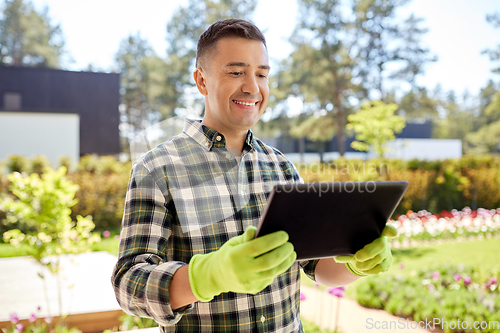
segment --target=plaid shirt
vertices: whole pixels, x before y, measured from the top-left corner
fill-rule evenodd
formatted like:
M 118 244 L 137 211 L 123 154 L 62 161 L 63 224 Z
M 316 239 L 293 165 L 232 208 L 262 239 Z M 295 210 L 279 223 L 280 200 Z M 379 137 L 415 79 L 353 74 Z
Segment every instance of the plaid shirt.
M 217 250 L 232 237 L 242 234 L 248 225 L 257 225 L 274 184 L 302 181 L 295 167 L 282 153 L 260 141 L 249 130 L 240 163 L 226 150 L 224 136 L 194 120 L 186 120 L 183 133 L 158 146 L 134 163 L 128 188 L 122 225 L 119 258 L 114 270 L 112 280 L 118 302 L 126 312 L 137 316 L 154 318 L 160 325 L 163 332 L 255 332 L 303 332 L 299 314 L 300 290 L 300 266 L 312 280 L 317 261 L 295 262 L 289 270 L 275 279 L 273 283 L 257 294 L 223 293 L 206 303 L 198 302 L 176 310 L 171 309 L 169 298 L 169 285 L 176 270 L 189 262 L 193 255 L 207 253 Z

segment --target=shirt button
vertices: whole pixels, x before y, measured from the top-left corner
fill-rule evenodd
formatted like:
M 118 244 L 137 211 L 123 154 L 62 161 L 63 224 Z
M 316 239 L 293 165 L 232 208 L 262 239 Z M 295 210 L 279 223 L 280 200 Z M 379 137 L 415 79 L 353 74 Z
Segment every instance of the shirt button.
M 231 154 L 228 153 L 224 156 L 228 159 L 231 159 Z
M 220 135 L 216 137 L 217 142 L 218 141 L 221 141 L 222 137 Z
M 266 319 L 263 315 L 262 315 L 260 319 L 262 323 L 264 323 Z

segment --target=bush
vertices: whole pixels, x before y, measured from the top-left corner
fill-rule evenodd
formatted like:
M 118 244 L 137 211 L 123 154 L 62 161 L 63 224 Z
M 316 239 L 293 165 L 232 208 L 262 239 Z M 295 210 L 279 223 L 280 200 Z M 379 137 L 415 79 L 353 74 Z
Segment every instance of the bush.
M 412 160 L 408 161 L 383 159 L 361 160 L 352 160 L 340 159 L 322 164 L 300 165 L 298 167 L 300 174 L 306 182 L 369 181 L 398 180 L 409 180 L 409 187 L 395 213 L 396 214 L 404 214 L 409 210 L 416 211 L 425 210 L 438 212 L 444 210 L 450 211 L 455 208 L 471 207 L 473 209 L 480 207 L 491 209 L 500 207 L 500 156 L 485 155 L 476 157 L 466 156 L 460 159 L 437 161 L 426 161 Z
M 498 278 L 499 270 L 487 271 L 472 267 L 448 266 L 434 268 L 426 268 L 406 278 L 400 275 L 379 275 L 366 278 L 357 285 L 356 293 L 359 304 L 367 307 L 381 309 L 402 317 L 410 317 L 417 322 L 426 320 L 432 322 L 435 317 L 449 324 L 440 327 L 446 332 L 476 332 L 472 327 L 475 321 L 480 322 L 492 322 L 497 321 L 500 325 L 500 294 L 498 286 Z M 451 322 L 456 324 L 457 320 L 466 321 L 470 327 L 465 329 L 453 329 Z M 482 329 L 481 332 L 500 332 L 497 326 L 497 329 Z

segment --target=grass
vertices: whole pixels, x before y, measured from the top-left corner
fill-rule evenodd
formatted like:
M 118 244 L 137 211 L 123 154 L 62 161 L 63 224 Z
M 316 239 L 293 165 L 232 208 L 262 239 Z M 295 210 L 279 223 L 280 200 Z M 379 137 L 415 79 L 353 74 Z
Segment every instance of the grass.
M 498 253 L 500 253 L 500 241 L 497 239 L 485 239 L 459 242 L 450 242 L 442 244 L 424 245 L 412 248 L 402 249 L 393 249 L 393 263 L 391 269 L 386 274 L 395 274 L 410 275 L 412 271 L 427 267 L 437 266 L 445 264 L 451 264 L 480 267 L 484 269 L 492 269 L 498 267 Z M 347 287 L 346 294 L 348 298 L 355 299 L 355 292 L 356 286 L 364 279 L 359 279 Z M 302 274 L 302 284 L 310 287 L 314 287 L 314 282 Z M 401 269 L 399 264 L 403 264 L 403 269 Z M 322 286 L 320 287 L 325 289 L 328 287 Z

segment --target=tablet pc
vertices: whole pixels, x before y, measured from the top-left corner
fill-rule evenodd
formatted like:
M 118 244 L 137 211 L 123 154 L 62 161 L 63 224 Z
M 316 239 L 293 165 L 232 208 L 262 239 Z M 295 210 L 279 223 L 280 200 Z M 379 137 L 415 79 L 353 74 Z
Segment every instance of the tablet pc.
M 314 259 L 344 255 L 351 255 L 379 237 L 386 223 L 393 213 L 401 200 L 408 186 L 408 181 L 383 181 L 379 182 L 344 182 L 278 185 L 274 187 L 257 228 L 256 237 L 262 236 L 276 231 L 283 230 L 289 234 L 289 241 L 293 244 L 299 260 Z

